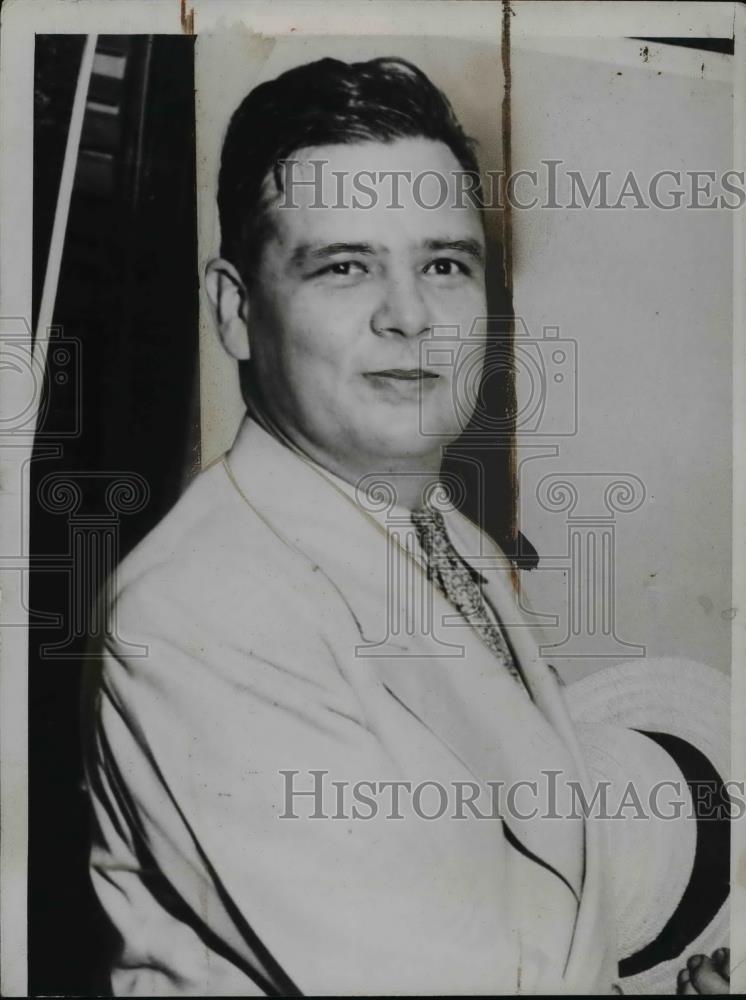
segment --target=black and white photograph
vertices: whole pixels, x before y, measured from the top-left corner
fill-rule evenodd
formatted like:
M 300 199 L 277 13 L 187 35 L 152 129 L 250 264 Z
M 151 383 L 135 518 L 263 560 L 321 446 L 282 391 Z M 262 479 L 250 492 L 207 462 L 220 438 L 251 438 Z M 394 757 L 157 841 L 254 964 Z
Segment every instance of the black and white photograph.
M 740 993 L 746 986 L 746 712 L 743 430 L 746 350 L 746 13 L 740 3 L 601 3 L 488 0 L 9 0 L 0 19 L 0 987 L 2 996 L 308 996 L 683 995 Z

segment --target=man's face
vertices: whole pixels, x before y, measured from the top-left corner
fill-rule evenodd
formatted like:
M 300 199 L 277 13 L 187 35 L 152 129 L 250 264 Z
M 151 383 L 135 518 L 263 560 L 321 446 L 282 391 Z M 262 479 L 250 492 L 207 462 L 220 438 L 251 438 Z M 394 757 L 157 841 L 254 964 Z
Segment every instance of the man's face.
M 432 466 L 435 454 L 460 434 L 470 406 L 457 382 L 459 372 L 473 379 L 483 360 L 482 343 L 454 344 L 453 337 L 467 338 L 475 320 L 486 315 L 483 230 L 478 210 L 459 205 L 455 175 L 462 169 L 447 145 L 425 139 L 403 139 L 389 143 L 369 142 L 306 149 L 294 154 L 293 190 L 284 196 L 291 207 L 282 207 L 279 196 L 269 208 L 271 227 L 256 273 L 250 276 L 248 328 L 251 354 L 264 401 L 274 421 L 311 456 L 333 470 L 358 476 L 366 472 L 417 466 L 417 459 Z M 431 172 L 419 189 L 402 178 L 398 194 L 399 208 L 392 208 L 391 179 L 373 182 L 367 170 L 380 179 L 383 171 Z M 325 160 L 322 207 L 312 207 L 317 192 L 297 181 L 317 176 L 309 160 Z M 423 345 L 438 327 L 450 328 L 434 365 L 429 363 Z M 359 206 L 352 205 L 352 176 L 376 191 L 375 199 L 358 193 Z M 435 181 L 432 172 L 439 172 L 445 182 Z M 446 199 L 441 183 L 449 185 Z

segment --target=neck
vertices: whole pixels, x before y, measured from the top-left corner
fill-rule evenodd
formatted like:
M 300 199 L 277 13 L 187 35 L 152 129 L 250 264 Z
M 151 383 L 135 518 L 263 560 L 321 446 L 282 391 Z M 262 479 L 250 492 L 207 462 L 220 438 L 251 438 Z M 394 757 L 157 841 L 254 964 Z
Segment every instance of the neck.
M 248 414 L 266 431 L 282 444 L 301 456 L 308 459 L 367 495 L 371 504 L 377 505 L 383 502 L 413 510 L 421 507 L 440 480 L 441 452 L 440 448 L 426 456 L 393 458 L 361 458 L 353 463 L 319 451 L 312 442 L 292 436 L 276 423 L 257 399 L 246 399 Z M 412 471 L 413 464 L 418 470 Z
M 440 480 L 439 465 L 430 472 L 421 471 L 415 472 L 392 469 L 381 470 L 380 465 L 370 464 L 376 471 L 354 476 L 344 469 L 335 469 L 327 463 L 326 468 L 349 484 L 356 487 L 367 498 L 362 502 L 371 509 L 398 506 L 410 511 L 415 510 L 424 505 L 432 493 L 437 490 Z

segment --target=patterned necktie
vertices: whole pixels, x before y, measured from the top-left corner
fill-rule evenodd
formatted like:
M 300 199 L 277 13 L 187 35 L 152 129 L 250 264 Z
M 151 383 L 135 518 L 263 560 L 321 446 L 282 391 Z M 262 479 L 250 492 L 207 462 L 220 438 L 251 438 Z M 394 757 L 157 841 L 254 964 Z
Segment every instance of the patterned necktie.
M 488 613 L 478 580 L 483 578 L 469 566 L 458 553 L 451 542 L 441 513 L 429 507 L 423 507 L 412 512 L 411 519 L 416 531 L 420 545 L 426 557 L 428 578 L 434 580 L 444 595 L 474 629 L 488 648 L 504 665 L 517 682 L 524 688 L 524 683 L 501 629 L 493 622 Z

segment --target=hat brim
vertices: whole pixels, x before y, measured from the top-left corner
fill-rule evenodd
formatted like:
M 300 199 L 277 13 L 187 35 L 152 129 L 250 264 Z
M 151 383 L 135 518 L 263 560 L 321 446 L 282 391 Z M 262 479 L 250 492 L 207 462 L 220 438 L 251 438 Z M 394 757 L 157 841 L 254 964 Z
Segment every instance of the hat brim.
M 611 727 L 671 735 L 686 742 L 705 756 L 724 783 L 730 779 L 730 687 L 728 678 L 718 671 L 690 660 L 671 658 L 657 658 L 627 661 L 604 668 L 565 688 L 570 715 L 581 733 L 592 731 L 598 734 Z M 691 940 L 681 954 L 622 980 L 624 992 L 638 994 L 675 992 L 676 976 L 691 954 L 707 953 L 728 944 L 729 926 L 728 904 L 726 900 L 704 930 Z M 624 772 L 626 761 L 616 761 L 619 775 Z

